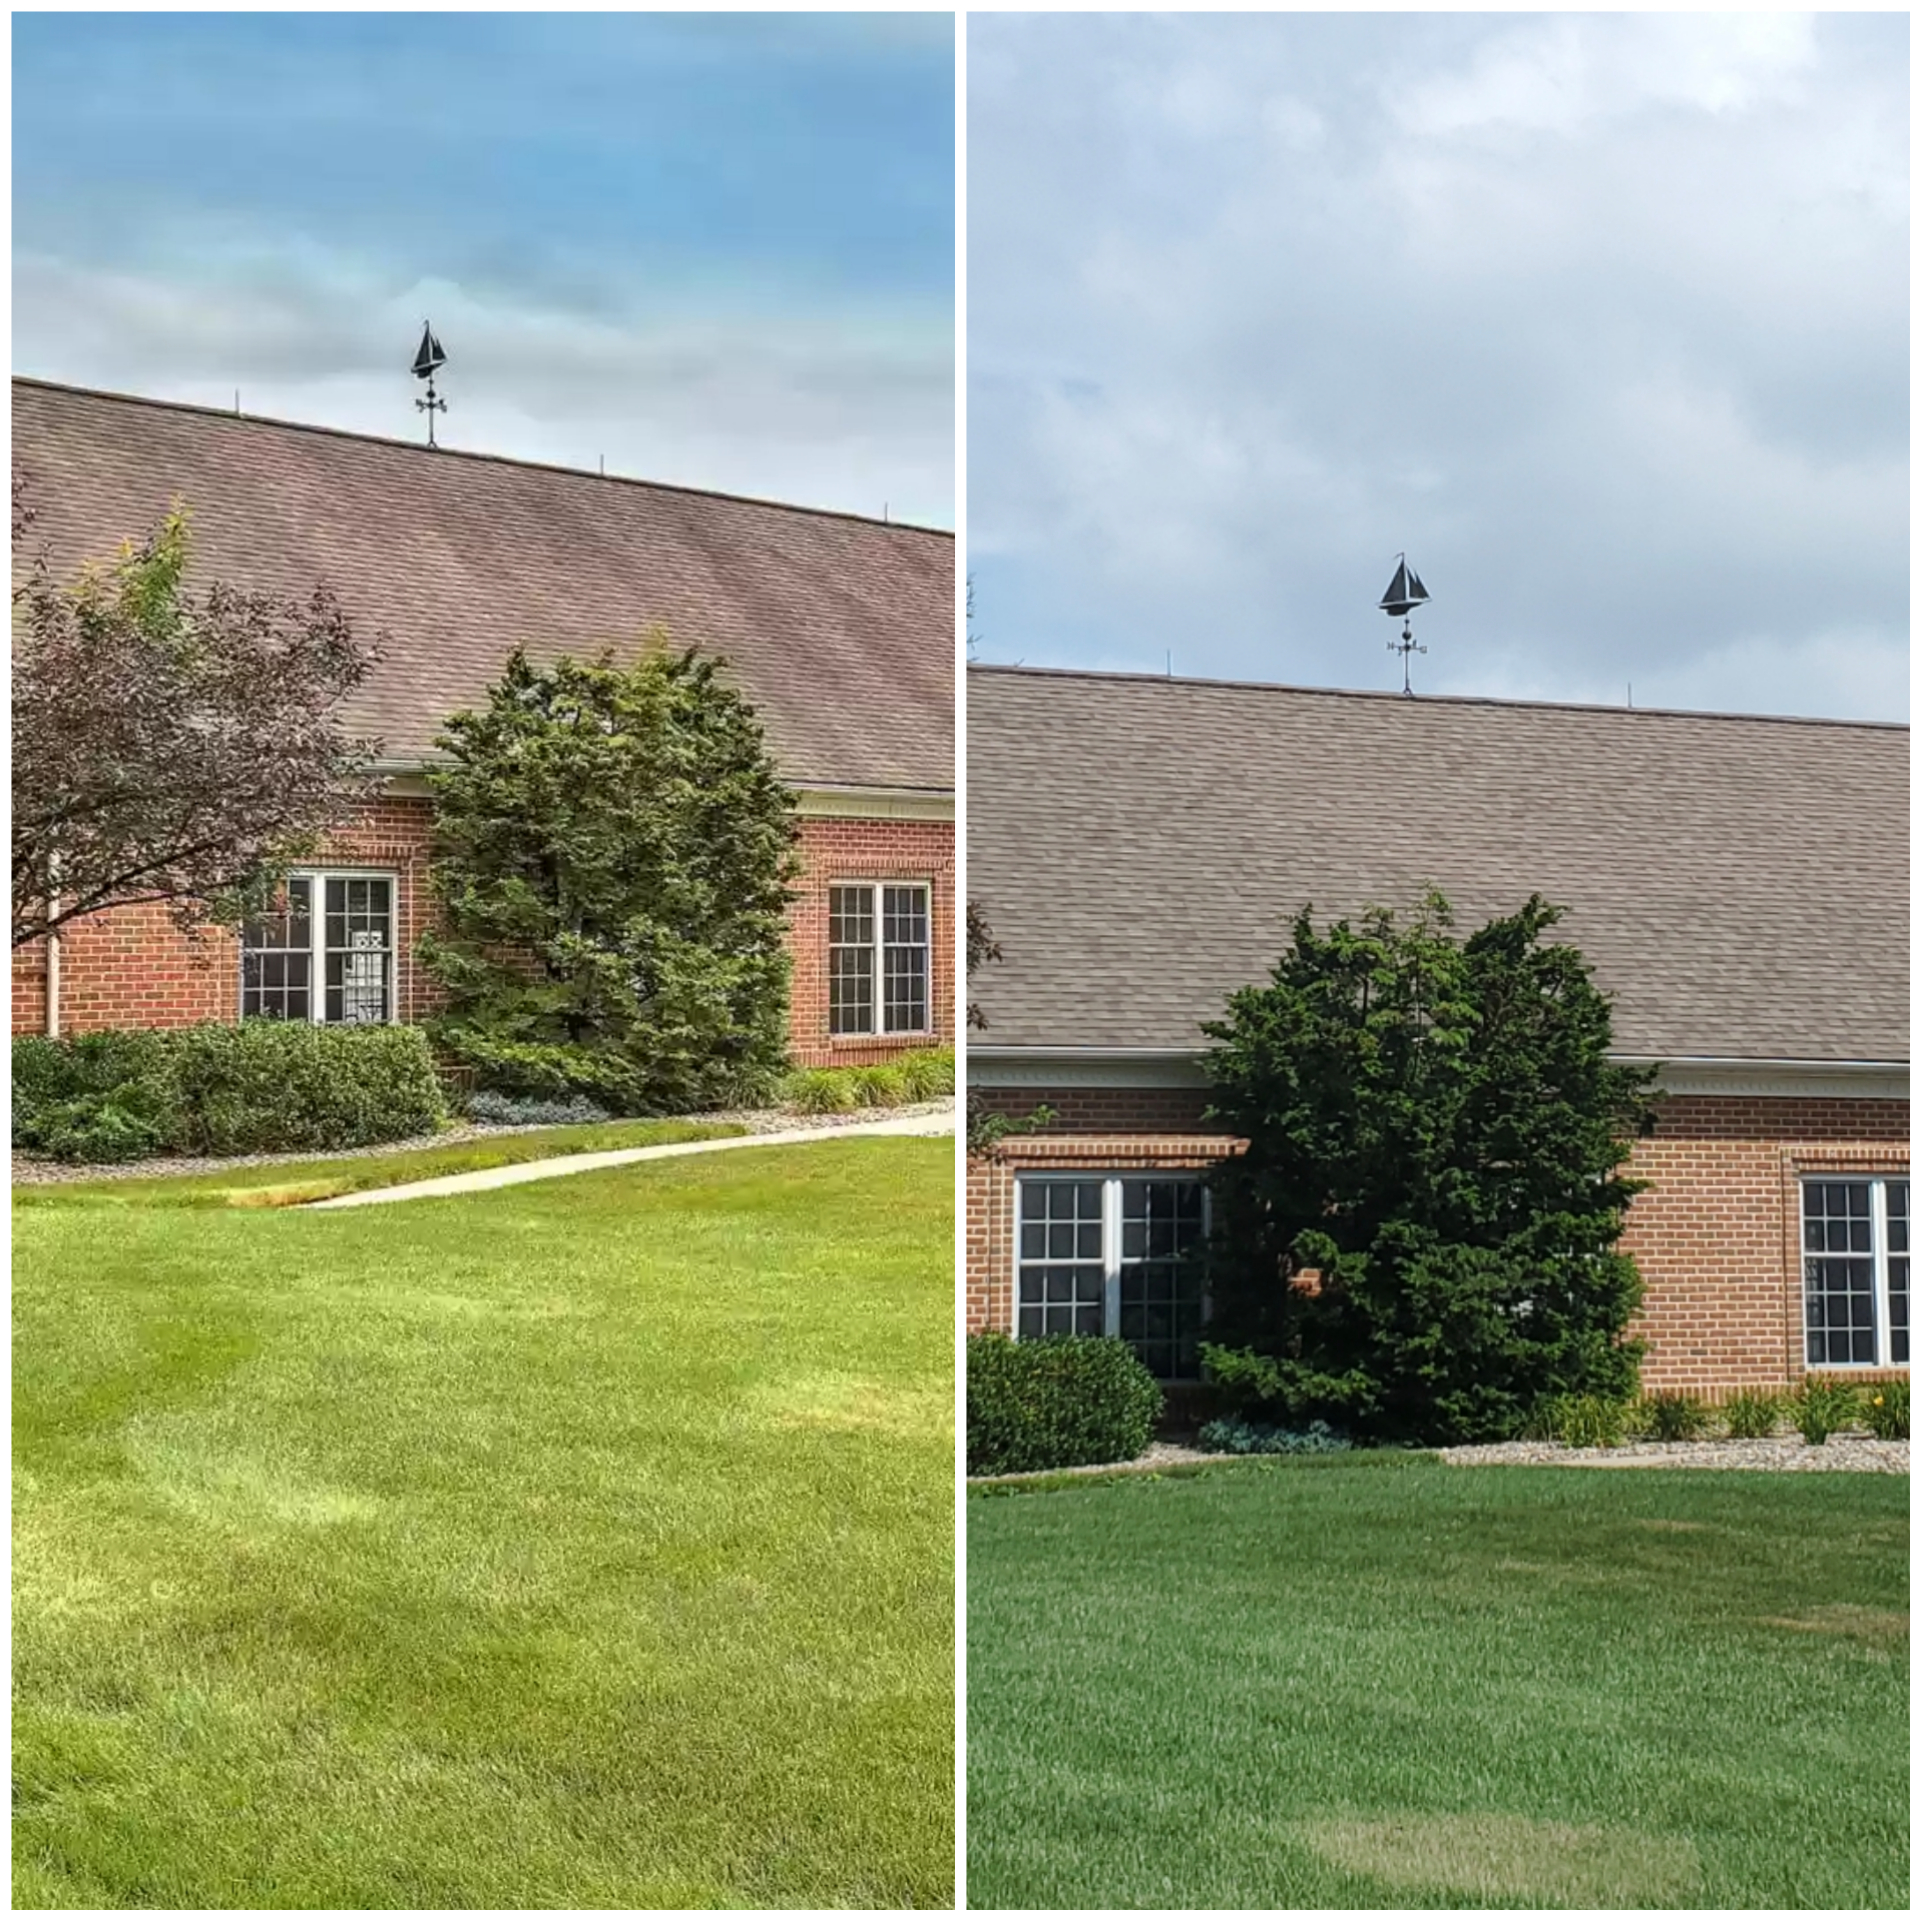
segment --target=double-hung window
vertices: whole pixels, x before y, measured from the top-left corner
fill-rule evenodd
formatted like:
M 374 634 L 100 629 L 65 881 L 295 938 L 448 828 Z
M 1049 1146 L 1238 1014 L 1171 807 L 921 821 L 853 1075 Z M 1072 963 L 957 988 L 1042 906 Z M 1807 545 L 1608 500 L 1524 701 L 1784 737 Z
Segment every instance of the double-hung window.
M 1198 1346 L 1206 1306 L 1199 1251 L 1206 1229 L 1206 1196 L 1200 1180 L 1146 1174 L 1140 1176 L 1023 1176 L 1018 1183 L 1015 1336 L 1027 1339 L 1063 1334 L 1119 1336 L 1130 1344 L 1155 1376 L 1167 1381 L 1198 1378 Z
M 395 882 L 390 874 L 311 871 L 292 874 L 273 910 L 247 920 L 242 929 L 241 1014 L 336 1024 L 381 1023 L 394 1018 Z
M 832 885 L 829 900 L 829 1024 L 835 1037 L 930 1032 L 931 928 L 928 884 L 915 882 L 851 882 Z
M 1907 1366 L 1909 1362 L 1910 1291 L 1909 1276 L 1909 1184 L 1906 1178 L 1839 1178 L 1822 1175 L 1802 1182 L 1806 1362 L 1809 1368 Z

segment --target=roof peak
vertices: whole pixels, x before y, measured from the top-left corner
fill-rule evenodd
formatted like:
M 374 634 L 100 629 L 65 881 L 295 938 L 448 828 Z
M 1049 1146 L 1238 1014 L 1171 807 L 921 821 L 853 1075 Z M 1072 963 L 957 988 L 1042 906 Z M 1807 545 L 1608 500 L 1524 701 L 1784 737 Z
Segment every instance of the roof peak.
M 711 499 L 948 540 L 955 539 L 951 530 L 830 508 L 812 506 L 760 496 L 601 472 L 503 454 L 425 444 L 359 430 L 236 411 L 219 406 L 95 388 L 18 373 L 12 375 L 12 386 L 175 413 L 199 415 L 227 423 L 311 434 L 380 446 L 436 459 L 459 459 L 666 493 Z
M 1410 698 L 1398 690 L 1333 688 L 1254 680 L 1070 667 L 1050 667 L 968 661 L 968 673 L 1188 688 L 1208 688 L 1270 694 L 1289 694 L 1341 700 L 1386 701 L 1400 709 L 1443 705 L 1595 713 L 1634 718 L 1724 721 L 1768 725 L 1841 727 L 1905 733 L 1910 730 L 1906 723 L 1773 714 L 1751 714 L 1716 710 L 1616 706 L 1604 703 L 1454 694 L 1423 694 Z

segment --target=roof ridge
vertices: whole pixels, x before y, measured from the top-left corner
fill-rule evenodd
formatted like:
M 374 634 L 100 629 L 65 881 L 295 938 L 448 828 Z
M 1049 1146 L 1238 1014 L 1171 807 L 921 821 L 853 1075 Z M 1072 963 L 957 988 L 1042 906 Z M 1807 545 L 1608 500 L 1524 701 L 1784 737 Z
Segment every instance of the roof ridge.
M 1413 695 L 1412 706 L 1449 705 L 1600 713 L 1622 717 L 1720 721 L 1793 726 L 1842 727 L 1909 733 L 1909 723 L 1781 714 L 1749 714 L 1707 709 L 1676 709 L 1657 707 L 1618 707 L 1603 703 L 1474 695 Z M 1187 687 L 1205 687 L 1264 693 L 1285 693 L 1337 699 L 1379 700 L 1407 706 L 1410 696 L 1389 690 L 1319 687 L 1252 680 L 1070 667 L 1051 667 L 969 661 L 968 673 Z
M 11 376 L 13 386 L 174 412 L 202 415 L 225 422 L 267 427 L 351 440 L 408 452 L 482 462 L 600 482 L 733 503 L 951 540 L 956 537 L 952 530 L 753 495 L 595 471 L 509 455 L 456 448 L 434 447 L 357 430 L 263 415 L 243 413 L 211 405 L 94 388 L 17 373 Z

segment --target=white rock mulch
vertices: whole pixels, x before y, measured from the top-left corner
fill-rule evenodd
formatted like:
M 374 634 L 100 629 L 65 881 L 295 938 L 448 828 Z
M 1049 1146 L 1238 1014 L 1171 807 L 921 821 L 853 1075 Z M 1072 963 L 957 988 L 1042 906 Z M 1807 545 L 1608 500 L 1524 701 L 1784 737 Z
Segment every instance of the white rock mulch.
M 1512 1442 L 1437 1449 L 1441 1458 L 1451 1465 L 1520 1465 L 1613 1468 L 1682 1468 L 1775 1471 L 1832 1471 L 1906 1474 L 1910 1472 L 1910 1443 L 1848 1434 L 1835 1436 L 1823 1445 L 1811 1446 L 1797 1435 L 1761 1439 L 1631 1443 L 1615 1448 L 1575 1448 L 1548 1442 Z
M 1202 1452 L 1194 1447 L 1156 1440 L 1142 1455 L 1130 1461 L 1098 1463 L 1009 1474 L 967 1476 L 968 1485 L 1052 1478 L 1062 1474 L 1081 1475 L 1107 1475 L 1126 1472 L 1151 1472 L 1171 1465 L 1224 1462 L 1230 1459 L 1256 1456 L 1233 1456 Z
M 15 1185 L 48 1184 L 72 1181 L 217 1173 L 234 1168 L 377 1156 L 549 1129 L 544 1126 L 495 1127 L 462 1123 L 438 1133 L 354 1149 L 212 1158 L 162 1158 L 98 1165 L 73 1165 L 13 1155 L 10 1177 Z M 954 1112 L 957 1104 L 952 1097 L 883 1109 L 858 1109 L 843 1113 L 802 1113 L 778 1110 L 735 1110 L 671 1117 L 693 1123 L 738 1125 L 751 1134 L 818 1128 L 828 1129 L 880 1119 L 906 1119 Z

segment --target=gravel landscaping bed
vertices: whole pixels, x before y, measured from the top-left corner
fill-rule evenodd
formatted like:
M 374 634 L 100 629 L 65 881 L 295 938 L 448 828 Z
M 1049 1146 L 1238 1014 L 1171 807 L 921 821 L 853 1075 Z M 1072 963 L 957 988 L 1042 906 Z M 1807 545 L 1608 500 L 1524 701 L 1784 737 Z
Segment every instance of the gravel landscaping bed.
M 160 1158 L 96 1165 L 74 1165 L 13 1154 L 11 1176 L 13 1184 L 24 1185 L 121 1178 L 217 1173 L 232 1168 L 371 1157 L 476 1140 L 553 1130 L 545 1126 L 486 1126 L 463 1122 L 440 1132 L 356 1149 L 214 1158 Z M 808 1113 L 775 1109 L 735 1110 L 665 1117 L 697 1123 L 734 1125 L 753 1133 L 815 1128 L 829 1129 L 863 1121 L 932 1115 L 955 1111 L 956 1101 L 949 1097 L 887 1108 L 863 1108 L 841 1113 Z
M 1438 1449 L 1441 1459 L 1455 1465 L 1543 1465 L 1610 1468 L 1652 1467 L 1774 1471 L 1831 1471 L 1909 1474 L 1910 1442 L 1841 1434 L 1818 1446 L 1810 1446 L 1796 1434 L 1765 1439 L 1630 1443 L 1616 1448 L 1573 1448 L 1549 1442 L 1512 1442 Z
M 1726 1440 L 1677 1443 L 1637 1442 L 1610 1449 L 1582 1449 L 1549 1442 L 1512 1442 L 1434 1449 L 1443 1462 L 1458 1465 L 1516 1465 L 1630 1468 L 1679 1468 L 1772 1471 L 1829 1471 L 1901 1474 L 1910 1473 L 1910 1441 L 1884 1441 L 1861 1435 L 1839 1435 L 1820 1446 L 1810 1446 L 1796 1434 L 1761 1440 Z M 1133 1471 L 1147 1472 L 1173 1465 L 1276 1456 L 1211 1454 L 1183 1444 L 1157 1442 L 1136 1460 L 1017 1474 L 969 1476 L 969 1484 L 1049 1478 L 1062 1473 L 1088 1475 Z
M 1061 1474 L 1098 1475 L 1132 1471 L 1147 1472 L 1173 1465 L 1214 1462 L 1239 1457 L 1201 1451 L 1191 1446 L 1168 1442 L 1155 1442 L 1141 1455 L 1130 1461 L 1091 1464 L 1007 1474 L 968 1476 L 968 1484 L 1050 1478 Z

